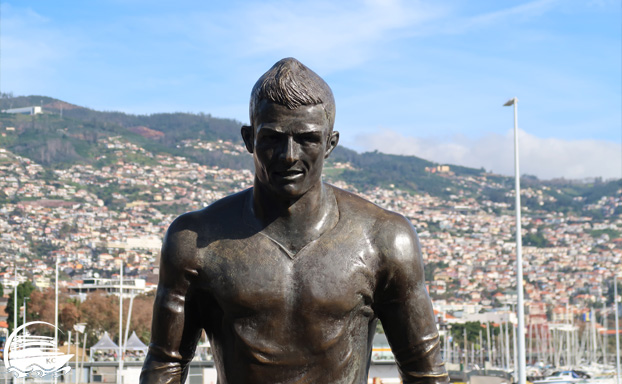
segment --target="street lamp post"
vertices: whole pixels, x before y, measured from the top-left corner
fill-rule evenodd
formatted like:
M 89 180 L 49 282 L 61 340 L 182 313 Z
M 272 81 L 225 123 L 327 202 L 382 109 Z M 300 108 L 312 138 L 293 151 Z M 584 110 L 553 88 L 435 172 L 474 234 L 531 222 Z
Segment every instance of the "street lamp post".
M 17 306 L 18 300 L 17 302 L 18 290 L 18 284 L 17 271 L 17 267 L 15 263 L 14 268 L 14 301 L 13 305 L 14 303 L 13 311 L 14 309 L 13 318 L 13 331 L 17 328 L 18 324 Z
M 620 356 L 619 329 L 619 322 L 618 303 L 617 298 L 618 294 L 617 287 L 617 275 L 614 275 L 614 304 L 615 322 L 616 354 L 616 383 L 620 384 L 622 371 L 621 370 Z
M 518 372 L 518 384 L 526 384 L 526 368 L 525 345 L 524 314 L 523 285 L 522 239 L 521 218 L 520 183 L 519 158 L 518 136 L 517 113 L 517 105 L 518 99 L 514 97 L 505 103 L 504 106 L 514 106 L 514 151 L 515 173 L 515 199 L 516 221 L 516 244 L 517 266 L 517 300 L 518 362 L 517 370 Z
M 31 298 L 23 296 L 23 307 L 24 309 L 23 322 L 24 327 L 23 332 L 23 336 L 26 337 L 26 327 L 25 327 L 27 319 L 26 316 L 27 315 L 26 302 Z M 17 320 L 16 319 L 15 324 L 17 324 Z M 24 381 L 22 382 L 25 382 L 25 378 Z
M 117 382 L 118 384 L 122 384 L 123 378 L 123 336 L 122 330 L 123 308 L 123 274 L 124 264 L 123 259 L 121 259 L 120 272 L 119 300 L 119 338 L 118 336 L 119 343 L 118 347 L 119 347 L 118 361 Z
M 58 292 L 59 284 L 59 257 L 57 254 L 55 262 L 55 308 L 54 317 L 55 321 L 54 338 L 55 348 L 58 348 L 58 328 L 59 324 L 58 305 L 58 300 L 59 290 Z M 58 377 L 54 375 L 54 384 L 58 383 Z
M 23 306 L 24 310 L 23 323 L 25 325 L 27 320 L 26 313 L 27 315 L 26 302 L 31 299 L 28 297 L 23 297 Z

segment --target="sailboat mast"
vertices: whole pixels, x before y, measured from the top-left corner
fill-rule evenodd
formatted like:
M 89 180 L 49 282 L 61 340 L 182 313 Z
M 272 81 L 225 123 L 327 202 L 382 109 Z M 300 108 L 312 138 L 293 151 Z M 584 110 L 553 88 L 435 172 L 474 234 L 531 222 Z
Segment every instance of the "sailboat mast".
M 597 344 L 596 325 L 596 321 L 595 312 L 593 308 L 592 308 L 591 312 L 592 328 L 593 351 L 593 360 L 591 360 L 595 363 L 597 363 Z
M 464 369 L 466 372 L 468 365 L 468 353 L 467 336 L 467 332 L 466 325 L 463 332 L 464 342 L 464 346 L 463 350 L 464 356 Z
M 509 312 L 508 314 L 508 318 L 506 323 L 505 332 L 505 337 L 506 361 L 506 367 L 509 371 L 510 367 L 510 357 L 509 338 Z
M 488 357 L 488 361 L 490 365 L 492 365 L 491 354 L 491 344 L 490 329 L 491 323 L 489 322 L 488 321 L 486 329 L 487 335 L 487 341 Z
M 483 348 L 483 343 L 482 332 L 480 328 L 479 333 L 479 341 L 480 349 L 479 347 L 480 359 L 480 364 L 483 369 L 484 365 Z
M 605 329 L 605 333 L 603 333 L 603 364 L 607 365 L 607 348 L 610 344 L 607 344 L 607 332 L 609 329 L 607 326 L 607 311 L 607 307 L 604 302 L 603 305 L 603 328 Z

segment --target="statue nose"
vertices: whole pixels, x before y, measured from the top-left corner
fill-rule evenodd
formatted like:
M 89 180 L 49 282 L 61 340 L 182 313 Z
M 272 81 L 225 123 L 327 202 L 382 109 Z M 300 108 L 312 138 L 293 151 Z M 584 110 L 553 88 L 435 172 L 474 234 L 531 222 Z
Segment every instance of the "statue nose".
M 282 159 L 288 162 L 294 162 L 298 160 L 299 154 L 299 146 L 291 136 L 283 143 L 284 147 L 281 154 Z

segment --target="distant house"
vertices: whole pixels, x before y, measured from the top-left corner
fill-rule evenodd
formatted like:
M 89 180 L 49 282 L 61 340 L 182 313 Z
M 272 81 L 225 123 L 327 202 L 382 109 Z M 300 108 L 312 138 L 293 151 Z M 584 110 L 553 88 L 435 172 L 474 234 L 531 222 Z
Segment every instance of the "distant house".
M 436 280 L 430 284 L 429 289 L 430 292 L 436 294 L 442 294 L 446 293 L 446 282 L 443 280 Z
M 450 171 L 450 167 L 447 165 L 439 165 L 435 167 L 425 167 L 425 171 L 431 173 L 449 173 Z

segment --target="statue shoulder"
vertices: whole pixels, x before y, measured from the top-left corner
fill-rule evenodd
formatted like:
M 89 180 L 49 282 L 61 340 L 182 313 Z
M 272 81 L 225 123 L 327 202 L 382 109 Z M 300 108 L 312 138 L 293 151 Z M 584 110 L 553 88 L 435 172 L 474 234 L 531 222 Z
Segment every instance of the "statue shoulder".
M 207 224 L 211 224 L 215 221 L 221 225 L 228 220 L 232 220 L 237 223 L 238 217 L 242 212 L 250 198 L 252 198 L 252 188 L 250 188 L 225 197 L 214 202 L 208 206 L 195 212 L 199 214 L 198 219 Z
M 356 194 L 339 188 L 329 184 L 325 184 L 332 189 L 338 203 L 340 210 L 345 211 L 350 214 L 375 217 L 384 213 L 382 212 L 390 212 Z
M 364 226 L 382 255 L 389 261 L 393 263 L 411 263 L 420 259 L 421 255 L 418 237 L 415 229 L 407 218 L 400 214 L 380 207 L 369 201 L 352 193 L 331 186 L 337 199 L 341 214 L 346 215 L 352 220 Z
M 341 189 L 334 186 L 330 185 L 337 199 L 340 211 L 350 216 L 353 216 L 353 219 L 359 221 L 369 221 L 378 232 L 385 232 L 388 228 L 390 232 L 412 232 L 414 229 L 409 220 L 399 213 L 382 208 L 358 195 Z
M 420 282 L 423 282 L 423 261 L 421 248 L 418 236 L 415 229 L 409 220 L 403 216 L 396 213 L 390 212 L 386 220 L 378 221 L 375 240 L 385 265 L 396 276 L 402 273 L 406 273 Z
M 221 231 L 238 223 L 244 205 L 245 199 L 250 190 L 246 190 L 241 192 L 231 195 L 217 201 L 202 209 L 185 213 L 176 218 L 171 224 L 168 229 L 165 236 L 162 251 L 163 257 L 170 256 L 175 257 L 188 258 L 193 257 L 196 252 L 198 240 L 217 235 Z

